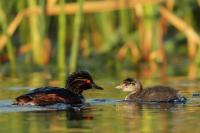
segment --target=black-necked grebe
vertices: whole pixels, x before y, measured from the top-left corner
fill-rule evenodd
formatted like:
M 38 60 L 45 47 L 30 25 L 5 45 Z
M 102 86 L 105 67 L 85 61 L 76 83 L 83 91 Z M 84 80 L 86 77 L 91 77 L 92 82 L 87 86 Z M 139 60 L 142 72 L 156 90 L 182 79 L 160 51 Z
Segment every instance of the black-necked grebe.
M 93 80 L 91 76 L 88 72 L 84 71 L 77 71 L 68 76 L 65 88 L 53 87 L 44 87 L 38 88 L 33 90 L 28 93 L 22 95 L 16 98 L 14 104 L 19 105 L 37 105 L 41 106 L 54 104 L 58 103 L 73 104 L 80 104 L 84 102 L 84 98 L 82 94 L 83 91 L 86 90 L 94 88 L 101 90 L 104 89 L 101 87 L 96 85 Z
M 126 96 L 125 100 L 131 100 L 141 102 L 171 102 L 184 103 L 186 102 L 186 98 L 180 95 L 177 90 L 176 90 L 172 88 L 171 87 L 158 85 L 159 86 L 154 86 L 143 89 L 143 87 L 140 81 L 136 79 L 128 78 L 124 80 L 122 84 L 116 87 L 117 88 L 124 90 L 122 91 L 127 91 L 131 93 Z

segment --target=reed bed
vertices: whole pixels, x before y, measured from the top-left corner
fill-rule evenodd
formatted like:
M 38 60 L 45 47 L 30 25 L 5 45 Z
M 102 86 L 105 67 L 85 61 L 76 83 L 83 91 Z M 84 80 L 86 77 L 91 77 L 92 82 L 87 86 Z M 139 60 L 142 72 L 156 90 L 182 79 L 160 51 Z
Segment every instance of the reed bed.
M 63 73 L 69 73 L 81 68 L 86 68 L 99 71 L 123 71 L 130 70 L 141 75 L 149 77 L 154 74 L 157 76 L 168 75 L 187 75 L 192 78 L 197 77 L 200 69 L 200 48 L 199 50 L 200 40 L 199 34 L 200 28 L 198 22 L 200 18 L 198 12 L 200 11 L 198 1 L 189 1 L 183 0 L 181 4 L 173 0 L 143 0 L 139 1 L 133 0 L 79 0 L 75 1 L 59 0 L 19 0 L 21 1 L 10 0 L 10 2 L 0 1 L 0 61 L 2 67 L 9 62 L 13 73 L 17 71 L 20 63 L 28 64 L 36 68 L 46 68 L 48 65 Z

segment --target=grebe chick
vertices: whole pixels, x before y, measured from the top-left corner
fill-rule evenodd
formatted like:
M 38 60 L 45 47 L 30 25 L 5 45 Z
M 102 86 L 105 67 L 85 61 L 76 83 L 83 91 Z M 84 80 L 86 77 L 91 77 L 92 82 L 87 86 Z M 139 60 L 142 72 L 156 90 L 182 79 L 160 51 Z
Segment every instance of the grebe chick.
M 187 99 L 178 93 L 178 91 L 168 86 L 161 86 L 163 85 L 154 86 L 143 89 L 142 83 L 138 80 L 137 79 L 127 78 L 118 86 L 115 88 L 121 89 L 124 91 L 126 91 L 131 92 L 126 96 L 125 100 L 130 100 L 138 102 L 164 102 L 181 103 L 185 103 Z

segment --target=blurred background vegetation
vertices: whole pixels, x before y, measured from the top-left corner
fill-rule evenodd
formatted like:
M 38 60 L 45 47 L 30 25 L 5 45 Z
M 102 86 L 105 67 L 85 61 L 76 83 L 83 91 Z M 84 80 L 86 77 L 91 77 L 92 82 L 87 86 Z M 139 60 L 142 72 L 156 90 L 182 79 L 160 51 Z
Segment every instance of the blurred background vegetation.
M 78 0 L 8 0 L 10 1 L 0 0 L 0 78 L 12 76 L 16 77 L 23 76 L 36 72 L 50 73 L 57 76 L 67 74 L 79 69 L 85 69 L 102 77 L 110 75 L 114 76 L 131 74 L 133 76 L 154 77 L 177 76 L 187 76 L 190 78 L 198 78 L 200 71 L 200 36 L 200 0 L 180 0 L 182 1 L 169 0 Z

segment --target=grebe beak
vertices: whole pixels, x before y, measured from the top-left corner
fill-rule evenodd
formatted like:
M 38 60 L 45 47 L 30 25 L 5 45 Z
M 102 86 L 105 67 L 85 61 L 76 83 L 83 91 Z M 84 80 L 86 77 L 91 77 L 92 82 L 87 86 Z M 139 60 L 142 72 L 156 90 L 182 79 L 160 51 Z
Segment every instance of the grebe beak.
M 103 88 L 99 86 L 94 83 L 92 83 L 92 87 L 99 90 L 103 90 Z

